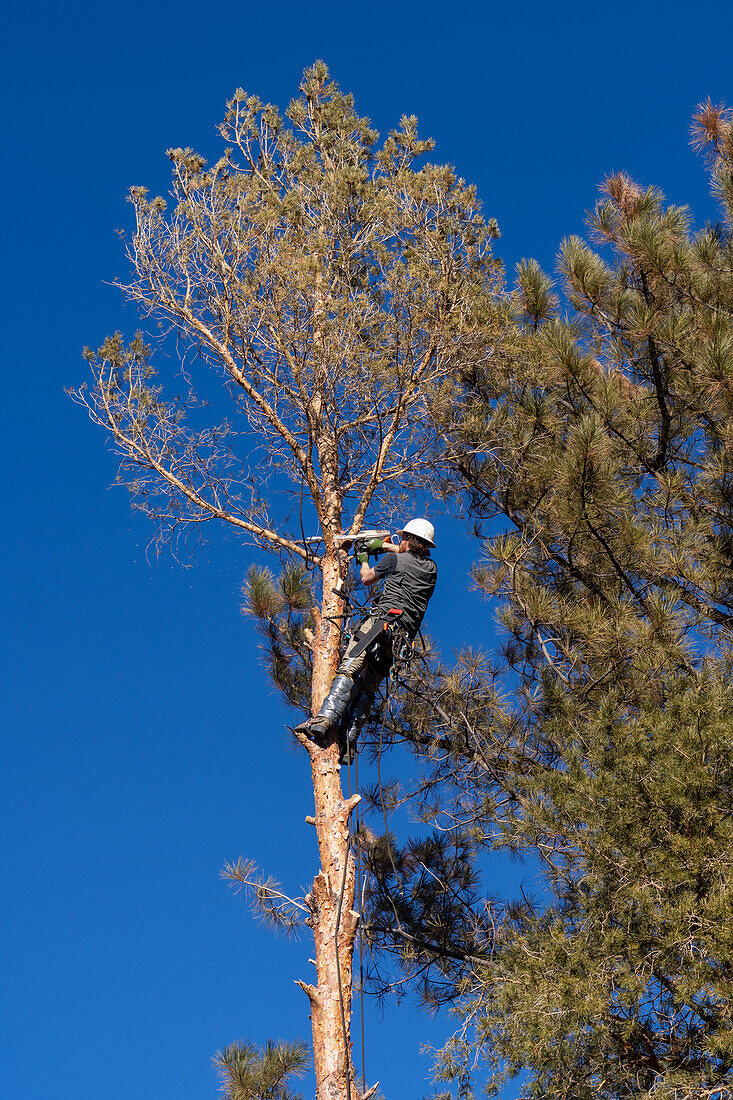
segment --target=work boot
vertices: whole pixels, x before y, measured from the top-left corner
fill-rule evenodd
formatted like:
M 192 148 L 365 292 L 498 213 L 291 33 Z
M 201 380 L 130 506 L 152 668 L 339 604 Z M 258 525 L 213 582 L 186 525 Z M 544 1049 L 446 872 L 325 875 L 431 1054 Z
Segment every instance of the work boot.
M 303 733 L 318 746 L 324 747 L 329 733 L 333 728 L 337 727 L 347 712 L 350 704 L 357 690 L 357 686 L 350 677 L 343 675 L 337 675 L 334 679 L 328 694 L 324 700 L 317 715 L 302 722 L 294 729 Z
M 293 727 L 294 732 L 303 734 L 315 744 L 321 747 L 325 747 L 325 736 L 328 732 L 328 728 L 323 728 L 316 718 L 309 717 Z

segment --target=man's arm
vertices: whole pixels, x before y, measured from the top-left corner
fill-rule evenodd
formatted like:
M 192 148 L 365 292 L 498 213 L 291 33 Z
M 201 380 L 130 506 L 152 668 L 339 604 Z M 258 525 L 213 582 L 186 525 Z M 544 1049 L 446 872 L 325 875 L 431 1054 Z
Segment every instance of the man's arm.
M 362 583 L 367 587 L 371 587 L 376 582 L 378 578 L 372 566 L 367 562 L 361 564 L 360 569 L 360 575 Z
M 374 567 L 370 566 L 368 560 L 361 563 L 360 568 L 360 575 L 362 583 L 367 587 L 371 587 L 380 577 L 377 573 Z M 388 537 L 383 541 L 381 549 L 385 553 L 393 553 L 397 554 L 401 552 L 401 544 L 393 544 Z
M 391 541 L 391 537 L 387 536 L 383 541 L 382 546 L 382 551 L 387 552 L 400 553 L 403 545 L 399 542 L 395 544 Z

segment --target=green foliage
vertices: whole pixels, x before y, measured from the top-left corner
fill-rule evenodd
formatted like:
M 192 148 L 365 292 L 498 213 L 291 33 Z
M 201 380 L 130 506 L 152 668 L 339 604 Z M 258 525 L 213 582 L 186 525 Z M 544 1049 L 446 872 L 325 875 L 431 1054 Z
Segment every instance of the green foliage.
M 454 490 L 478 525 L 486 550 L 472 577 L 477 587 L 499 602 L 504 644 L 502 674 L 488 664 L 472 679 L 465 656 L 454 672 L 435 667 L 421 701 L 405 701 L 402 719 L 421 755 L 424 776 L 416 797 L 425 817 L 448 833 L 461 861 L 410 860 L 414 841 L 385 866 L 373 872 L 393 888 L 371 899 L 382 944 L 419 983 L 428 1004 L 439 994 L 459 1015 L 459 1030 L 444 1052 L 441 1074 L 461 1089 L 478 1051 L 491 1069 L 490 1091 L 519 1073 L 532 1100 L 617 1100 L 622 1097 L 722 1100 L 733 1092 L 733 935 L 733 864 L 730 808 L 733 795 L 733 244 L 731 234 L 733 142 L 729 113 L 707 103 L 696 116 L 699 142 L 707 150 L 726 225 L 693 230 L 687 210 L 666 205 L 658 188 L 640 188 L 625 174 L 610 176 L 589 222 L 591 240 L 564 240 L 559 258 L 567 315 L 550 308 L 551 285 L 535 264 L 521 264 L 514 307 L 521 334 L 508 327 L 487 367 L 465 375 L 462 396 L 440 407 L 444 428 L 454 441 Z M 466 879 L 461 860 L 478 867 L 487 848 L 529 859 L 538 896 L 482 902 L 476 879 Z M 442 908 L 425 889 L 426 867 L 453 901 Z M 409 935 L 412 955 L 400 959 Z
M 520 311 L 535 327 L 539 322 L 547 320 L 555 316 L 558 304 L 558 300 L 552 289 L 553 283 L 541 270 L 536 261 L 532 260 L 522 260 L 517 266 L 517 277 L 519 304 Z
M 222 1082 L 221 1090 L 227 1100 L 301 1100 L 300 1094 L 293 1092 L 289 1086 L 288 1078 L 303 1076 L 309 1064 L 308 1048 L 304 1042 L 286 1043 L 269 1040 L 262 1051 L 253 1044 L 241 1042 L 232 1043 L 216 1054 L 213 1060 Z
M 309 910 L 302 900 L 294 899 L 285 894 L 281 885 L 273 876 L 264 876 L 254 860 L 245 860 L 241 856 L 234 862 L 225 862 L 220 875 L 233 884 L 235 892 L 244 891 L 248 896 L 255 914 L 272 929 L 287 936 L 293 936 L 299 933 L 310 914 Z
M 646 1096 L 662 1085 L 680 1089 L 679 1096 L 702 1095 L 730 1085 L 733 937 L 727 916 L 733 904 L 733 840 L 729 808 L 733 781 L 733 695 L 728 682 L 707 671 L 697 677 L 681 676 L 665 684 L 663 699 L 651 697 L 631 716 L 611 698 L 571 738 L 567 710 L 548 717 L 545 727 L 559 748 L 555 762 L 519 782 L 523 808 L 504 825 L 527 848 L 544 854 L 549 904 L 517 912 L 502 923 L 490 964 L 476 969 L 480 992 L 471 1002 L 479 1017 L 479 1037 L 499 1073 L 502 1061 L 515 1072 L 529 1068 L 533 1074 L 526 1093 L 533 1097 Z
M 308 710 L 312 664 L 311 644 L 315 622 L 313 613 L 315 598 L 309 574 L 305 567 L 290 562 L 276 579 L 270 569 L 250 566 L 243 588 L 243 613 L 254 618 L 266 644 L 264 648 L 265 658 L 272 682 L 283 694 L 290 704 L 300 709 Z

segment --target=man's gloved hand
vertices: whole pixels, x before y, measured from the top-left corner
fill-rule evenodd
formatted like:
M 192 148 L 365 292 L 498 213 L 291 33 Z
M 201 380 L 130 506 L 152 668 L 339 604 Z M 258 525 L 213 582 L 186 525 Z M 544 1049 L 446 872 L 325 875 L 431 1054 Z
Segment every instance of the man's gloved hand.
M 368 553 L 376 555 L 379 551 L 381 551 L 386 538 L 383 537 L 379 538 L 375 538 L 369 541 L 367 545 L 367 549 Z
M 374 538 L 364 543 L 357 544 L 356 551 L 356 560 L 360 565 L 367 564 L 370 556 L 376 556 L 383 548 L 383 544 L 390 536 Z

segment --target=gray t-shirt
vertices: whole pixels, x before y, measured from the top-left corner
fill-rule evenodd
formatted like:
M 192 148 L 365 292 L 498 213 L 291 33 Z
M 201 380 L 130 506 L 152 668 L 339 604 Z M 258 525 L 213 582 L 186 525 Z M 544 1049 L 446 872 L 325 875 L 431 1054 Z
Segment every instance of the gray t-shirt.
M 380 557 L 374 567 L 377 578 L 384 581 L 383 588 L 377 599 L 375 606 L 375 612 L 385 612 L 392 608 L 401 609 L 403 613 L 400 619 L 412 634 L 418 630 L 435 587 L 437 576 L 437 566 L 431 558 L 419 558 L 408 551 L 398 554 L 389 552 Z

